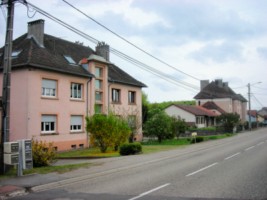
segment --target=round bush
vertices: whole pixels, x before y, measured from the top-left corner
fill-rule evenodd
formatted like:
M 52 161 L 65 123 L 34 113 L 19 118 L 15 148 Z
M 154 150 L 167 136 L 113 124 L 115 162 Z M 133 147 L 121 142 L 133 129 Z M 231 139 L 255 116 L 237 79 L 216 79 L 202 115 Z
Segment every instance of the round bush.
M 132 155 L 137 154 L 142 152 L 142 145 L 139 143 L 127 143 L 129 144 L 124 144 L 120 146 L 120 155 Z

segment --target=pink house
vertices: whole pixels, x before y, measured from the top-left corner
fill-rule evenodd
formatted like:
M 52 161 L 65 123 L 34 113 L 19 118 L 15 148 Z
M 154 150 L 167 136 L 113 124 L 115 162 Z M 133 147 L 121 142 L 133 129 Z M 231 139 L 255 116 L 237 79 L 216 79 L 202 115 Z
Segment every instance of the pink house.
M 145 85 L 134 78 L 109 61 L 109 46 L 103 43 L 98 44 L 95 51 L 87 47 L 45 34 L 44 33 L 44 20 L 38 20 L 28 23 L 28 32 L 13 41 L 10 108 L 10 141 L 14 141 L 20 139 L 29 139 L 33 138 L 44 141 L 53 142 L 56 149 L 60 151 L 64 150 L 87 147 L 89 146 L 89 139 L 85 129 L 85 116 L 97 113 L 106 113 L 112 110 L 115 114 L 128 117 L 130 122 L 136 126 L 134 134 L 136 140 L 142 139 L 142 127 L 137 124 L 138 120 L 142 118 L 141 90 Z M 3 47 L 0 51 L 0 65 L 3 69 Z M 1 69 L 0 80 L 0 91 L 2 94 L 2 83 L 3 75 Z
M 236 94 L 228 85 L 228 83 L 222 81 L 222 79 L 218 79 L 214 81 L 213 80 L 210 84 L 209 80 L 202 80 L 201 83 L 201 91 L 194 97 L 196 100 L 197 105 L 202 106 L 208 102 L 213 102 L 218 106 L 224 111 L 227 113 L 235 113 L 239 114 L 242 123 L 246 122 L 247 104 L 247 100 L 240 94 Z

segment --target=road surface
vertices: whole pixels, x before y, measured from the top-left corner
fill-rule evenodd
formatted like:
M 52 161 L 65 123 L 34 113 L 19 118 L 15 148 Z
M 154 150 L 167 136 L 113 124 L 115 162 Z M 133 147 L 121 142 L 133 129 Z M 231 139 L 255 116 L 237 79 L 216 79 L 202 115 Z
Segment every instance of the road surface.
M 137 200 L 136 199 L 144 200 L 199 199 L 267 199 L 267 128 L 255 131 L 243 133 L 236 136 L 225 139 L 191 145 L 185 148 L 150 155 L 130 156 L 120 159 L 113 163 L 109 163 L 109 169 L 102 172 L 93 172 L 90 168 L 82 171 L 76 178 L 71 178 L 66 181 L 62 181 L 52 184 L 33 188 L 34 192 L 26 196 L 18 197 L 13 199 L 91 199 Z

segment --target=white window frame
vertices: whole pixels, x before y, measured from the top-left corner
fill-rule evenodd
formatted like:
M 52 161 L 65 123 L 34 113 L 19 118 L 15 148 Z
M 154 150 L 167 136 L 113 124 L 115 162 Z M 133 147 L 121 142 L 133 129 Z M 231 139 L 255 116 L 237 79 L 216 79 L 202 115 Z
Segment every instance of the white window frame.
M 83 116 L 81 115 L 71 115 L 70 126 L 70 131 L 73 132 L 82 132 L 83 130 Z
M 112 102 L 115 103 L 119 103 L 120 101 L 121 90 L 120 89 L 112 88 Z
M 136 92 L 134 91 L 128 91 L 128 103 L 131 104 L 135 104 L 136 102 Z
M 70 98 L 73 99 L 77 99 L 81 100 L 82 99 L 83 91 L 82 93 L 83 88 L 83 84 L 79 83 L 71 83 L 70 92 Z
M 56 133 L 57 117 L 56 115 L 42 115 L 41 118 L 41 133 L 44 134 Z
M 57 94 L 57 80 L 47 79 L 43 78 L 42 81 L 42 97 L 55 98 Z

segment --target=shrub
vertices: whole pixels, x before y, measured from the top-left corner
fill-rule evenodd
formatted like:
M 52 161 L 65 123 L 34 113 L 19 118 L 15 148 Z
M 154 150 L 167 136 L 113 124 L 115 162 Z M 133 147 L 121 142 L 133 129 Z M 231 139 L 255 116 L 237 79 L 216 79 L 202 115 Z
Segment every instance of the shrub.
M 195 137 L 197 138 L 192 138 L 191 141 L 191 143 L 199 143 L 204 141 L 204 137 L 200 136 Z
M 87 125 L 86 126 L 87 131 L 90 133 L 90 139 L 95 142 L 95 143 L 100 149 L 102 153 L 105 153 L 106 151 L 109 147 L 113 147 L 115 149 L 121 145 L 122 144 L 126 142 L 129 137 L 130 133 L 130 129 L 126 121 L 116 116 L 112 113 L 107 114 L 109 115 L 96 114 L 90 117 L 86 118 Z
M 53 143 L 48 143 L 44 141 L 32 140 L 32 145 L 33 163 L 33 167 L 38 167 L 47 166 L 51 164 L 55 161 L 56 155 L 56 153 L 53 147 Z
M 129 144 L 124 144 L 120 146 L 120 155 L 132 155 L 137 154 L 142 152 L 142 145 L 139 143 L 127 143 Z

